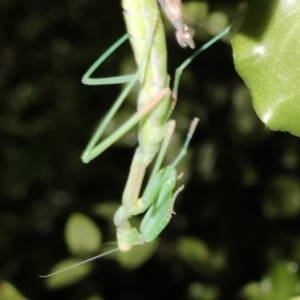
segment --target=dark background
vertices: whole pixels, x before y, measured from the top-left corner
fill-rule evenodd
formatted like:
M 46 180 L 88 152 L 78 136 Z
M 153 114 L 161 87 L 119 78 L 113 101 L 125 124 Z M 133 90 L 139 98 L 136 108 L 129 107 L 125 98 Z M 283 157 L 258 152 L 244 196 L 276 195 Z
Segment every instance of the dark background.
M 64 224 L 73 211 L 88 214 L 103 230 L 105 242 L 111 237 L 105 233 L 109 224 L 94 214 L 91 208 L 102 201 L 120 201 L 132 155 L 136 146 L 136 130 L 87 165 L 81 163 L 80 156 L 94 128 L 121 91 L 122 86 L 84 86 L 80 80 L 91 63 L 125 32 L 120 3 L 115 0 L 30 1 L 2 0 L 0 7 L 0 86 L 1 90 L 0 113 L 0 279 L 11 282 L 29 299 L 87 299 L 92 295 L 100 295 L 105 299 L 151 299 L 155 298 L 182 299 L 250 299 L 243 296 L 242 289 L 248 282 L 259 281 L 278 261 L 299 262 L 299 236 L 298 232 L 300 199 L 299 182 L 299 139 L 286 133 L 272 133 L 262 125 L 253 111 L 247 90 L 235 71 L 229 42 L 219 42 L 196 59 L 183 76 L 179 92 L 178 104 L 173 115 L 177 123 L 176 145 L 168 153 L 168 162 L 174 157 L 184 138 L 192 117 L 199 116 L 201 120 L 182 167 L 188 184 L 176 203 L 177 214 L 163 233 L 157 253 L 143 265 L 135 270 L 126 270 L 113 260 L 101 260 L 94 262 L 96 271 L 72 287 L 50 291 L 38 276 L 46 273 L 53 264 L 69 255 L 64 239 Z M 219 267 L 213 267 L 213 263 L 193 268 L 176 254 L 175 241 L 182 236 L 191 236 L 205 243 L 211 251 L 211 259 L 220 260 Z M 104 77 L 129 72 L 124 65 L 132 55 L 128 43 L 101 66 L 97 75 Z M 175 68 L 193 51 L 180 49 L 171 31 L 168 36 L 169 75 L 173 76 Z M 212 1 L 210 5 L 210 12 L 219 10 L 229 14 L 236 10 L 237 3 Z M 135 97 L 131 98 L 122 108 L 121 116 L 115 120 L 117 124 L 135 111 Z M 204 44 L 205 40 L 196 40 L 197 46 Z M 201 295 L 201 288 L 208 291 Z

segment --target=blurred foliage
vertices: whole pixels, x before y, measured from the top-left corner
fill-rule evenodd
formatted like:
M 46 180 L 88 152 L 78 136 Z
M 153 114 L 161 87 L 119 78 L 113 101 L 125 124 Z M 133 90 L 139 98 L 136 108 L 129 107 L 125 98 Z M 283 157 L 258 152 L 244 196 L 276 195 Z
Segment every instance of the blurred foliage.
M 68 219 L 65 230 L 65 239 L 69 249 L 72 254 L 77 255 L 90 255 L 96 253 L 100 251 L 101 241 L 101 233 L 99 229 L 95 223 L 83 214 L 77 213 L 73 213 Z
M 9 282 L 1 281 L 0 284 L 0 299 L 3 300 L 26 300 L 29 298 L 26 298 L 11 284 Z
M 31 1 L 1 0 L 0 33 L 1 40 L 0 59 L 1 116 L 0 245 L 0 300 L 43 299 L 97 300 L 104 299 L 153 299 L 158 297 L 168 299 L 213 300 L 241 299 L 248 300 L 296 300 L 299 293 L 299 275 L 300 251 L 299 220 L 300 141 L 292 135 L 271 132 L 259 121 L 251 104 L 250 94 L 234 69 L 228 38 L 223 39 L 199 56 L 183 73 L 180 85 L 178 101 L 173 117 L 177 123 L 176 133 L 166 157 L 166 164 L 173 160 L 181 146 L 192 117 L 199 116 L 201 121 L 192 141 L 188 154 L 177 168 L 185 173 L 179 183 L 187 183 L 185 190 L 179 196 L 175 206 L 176 215 L 157 241 L 134 249 L 127 254 L 115 253 L 46 279 L 40 279 L 38 275 L 54 272 L 116 246 L 100 242 L 115 242 L 115 230 L 112 219 L 115 210 L 119 205 L 133 152 L 136 145 L 136 129 L 132 131 L 90 164 L 84 166 L 79 157 L 100 117 L 102 118 L 123 87 L 109 86 L 93 87 L 83 86 L 80 82 L 82 76 L 95 59 L 125 32 L 119 1 L 74 0 L 70 1 Z M 184 9 L 188 23 L 195 27 L 197 47 L 203 43 L 232 20 L 237 12 L 237 1 L 215 1 L 189 1 Z M 109 58 L 95 75 L 103 77 L 132 72 L 135 67 L 130 47 L 129 43 Z M 169 65 L 169 74 L 173 77 L 175 68 L 190 55 L 193 51 L 179 48 L 174 37 L 174 31 L 166 21 Z M 135 111 L 136 96 L 133 90 L 118 116 L 107 130 L 108 134 Z
M 294 262 L 277 261 L 276 263 L 262 280 L 260 283 L 251 283 L 247 284 L 243 291 L 244 299 L 251 300 L 278 300 L 289 299 L 289 297 L 294 295 L 300 292 L 299 277 L 296 273 L 298 270 L 298 265 Z

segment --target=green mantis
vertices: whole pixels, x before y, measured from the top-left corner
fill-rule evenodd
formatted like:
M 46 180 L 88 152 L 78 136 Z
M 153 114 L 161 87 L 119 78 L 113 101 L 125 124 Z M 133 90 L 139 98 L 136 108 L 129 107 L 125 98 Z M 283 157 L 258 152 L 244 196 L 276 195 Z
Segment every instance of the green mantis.
M 201 52 L 229 31 L 224 31 L 202 47 L 177 70 L 172 95 L 169 86 L 169 76 L 167 72 L 167 54 L 164 30 L 158 6 L 157 0 L 123 0 L 122 4 L 128 33 L 118 41 L 102 56 L 96 61 L 83 77 L 83 83 L 89 85 L 122 83 L 129 82 L 93 136 L 82 156 L 83 162 L 88 162 L 100 154 L 134 126 L 139 123 L 139 130 L 138 137 L 139 145 L 135 152 L 131 165 L 129 174 L 122 198 L 122 204 L 114 216 L 114 223 L 117 229 L 118 250 L 125 252 L 130 250 L 133 245 L 151 241 L 160 233 L 170 220 L 170 212 L 175 198 L 173 194 L 175 190 L 176 176 L 175 168 L 178 162 L 183 157 L 195 126 L 190 131 L 189 137 L 181 152 L 172 165 L 159 171 L 167 147 L 175 127 L 175 120 L 168 120 L 175 105 L 180 75 L 183 69 Z M 92 74 L 106 58 L 112 52 L 120 46 L 129 37 L 138 68 L 137 74 L 125 76 L 101 79 L 90 78 Z M 132 117 L 109 137 L 99 143 L 98 142 L 107 125 L 117 111 L 137 80 L 139 84 L 139 91 L 137 111 Z M 176 29 L 176 38 L 181 46 L 194 48 L 193 35 L 193 30 L 183 22 L 181 4 L 181 0 L 159 0 L 159 2 Z M 161 149 L 157 160 L 144 193 L 140 198 L 141 188 L 146 171 L 149 165 L 153 160 L 159 149 Z M 129 220 L 132 216 L 143 213 L 147 211 L 139 230 L 131 227 Z M 168 209 L 161 207 L 153 209 L 159 203 L 163 203 Z M 150 234 L 147 226 L 152 227 Z
M 172 92 L 169 87 L 169 77 L 166 64 L 167 55 L 164 31 L 157 0 L 121 0 L 128 32 L 98 59 L 89 69 L 83 77 L 83 83 L 89 85 L 128 83 L 93 135 L 82 155 L 83 162 L 87 163 L 99 155 L 133 127 L 139 123 L 139 130 L 138 137 L 139 145 L 135 152 L 131 165 L 129 174 L 122 198 L 122 204 L 114 215 L 114 223 L 116 227 L 118 248 L 108 252 L 110 253 L 119 250 L 123 252 L 129 251 L 135 245 L 142 244 L 153 241 L 168 224 L 172 215 L 174 203 L 178 193 L 183 189 L 183 185 L 176 190 L 177 176 L 176 167 L 185 154 L 199 119 L 195 118 L 192 122 L 185 142 L 181 150 L 173 162 L 168 166 L 162 168 L 161 166 L 176 125 L 175 121 L 169 119 L 175 105 L 180 76 L 184 68 L 200 53 L 229 32 L 229 27 L 204 45 L 189 58 L 176 70 L 174 85 Z M 109 55 L 129 38 L 131 43 L 138 68 L 136 74 L 109 78 L 90 78 L 93 73 Z M 183 22 L 181 4 L 181 0 L 158 0 L 167 15 L 176 29 L 176 38 L 181 46 L 194 48 L 193 35 L 193 30 Z M 108 124 L 118 110 L 136 81 L 139 83 L 139 93 L 136 113 L 110 136 L 99 143 L 100 138 Z M 140 196 L 142 184 L 147 168 L 157 155 L 152 171 L 142 195 Z M 132 227 L 129 221 L 130 217 L 145 213 L 139 229 Z M 102 256 L 101 254 L 80 264 Z
M 167 133 L 174 122 L 168 120 L 174 105 L 174 99 L 170 97 L 171 93 L 169 86 L 169 76 L 167 72 L 167 55 L 163 24 L 160 15 L 157 0 L 143 1 L 122 0 L 122 4 L 128 32 L 138 68 L 137 72 L 134 76 L 115 78 L 110 82 L 105 81 L 105 83 L 120 83 L 130 80 L 129 84 L 114 105 L 93 137 L 82 157 L 84 162 L 88 162 L 103 151 L 133 126 L 139 122 L 139 146 L 135 152 L 131 166 L 129 175 L 122 198 L 122 204 L 115 215 L 114 220 L 117 230 L 118 247 L 122 251 L 129 251 L 134 243 L 141 243 L 142 237 L 138 238 L 128 220 L 132 216 L 142 213 L 148 209 L 153 199 L 147 191 L 146 197 L 139 198 L 141 187 L 147 168 L 157 153 L 163 138 Z M 136 114 L 109 138 L 96 145 L 104 129 L 127 95 L 128 91 L 137 80 L 139 81 L 138 109 Z M 180 24 L 177 29 L 177 36 L 183 46 L 194 45 L 188 29 Z M 99 80 L 90 78 L 91 73 L 97 68 L 102 61 L 103 57 L 91 67 L 83 78 L 83 84 L 104 84 L 103 80 Z M 177 23 L 183 24 L 181 14 L 172 14 L 178 19 Z M 117 48 L 128 36 L 124 36 L 118 43 L 114 45 L 113 49 Z M 156 170 L 151 177 L 149 182 L 152 183 Z M 165 4 L 165 8 L 170 7 Z

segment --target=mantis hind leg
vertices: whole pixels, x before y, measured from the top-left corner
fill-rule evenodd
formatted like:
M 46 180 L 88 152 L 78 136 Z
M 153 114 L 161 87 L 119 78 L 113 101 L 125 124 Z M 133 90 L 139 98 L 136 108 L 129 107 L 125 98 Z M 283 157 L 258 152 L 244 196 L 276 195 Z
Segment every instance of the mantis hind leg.
M 135 75 L 116 76 L 112 77 L 102 78 L 92 78 L 90 77 L 99 66 L 116 50 L 126 41 L 128 40 L 129 36 L 130 35 L 126 34 L 123 36 L 118 40 L 104 53 L 96 60 L 84 75 L 82 79 L 82 83 L 86 85 L 99 85 L 118 84 L 130 82 L 133 79 Z
M 169 119 L 172 112 L 175 107 L 177 99 L 179 84 L 182 72 L 196 57 L 211 46 L 222 38 L 229 33 L 232 25 L 230 25 L 227 27 L 221 32 L 203 45 L 193 54 L 188 58 L 176 69 L 175 73 L 174 82 L 172 90 L 172 94 L 171 98 L 173 99 L 173 109 L 171 109 L 169 114 L 165 117 L 167 121 Z
M 109 137 L 102 142 L 98 143 L 99 140 L 103 134 L 109 123 L 116 113 L 128 95 L 130 91 L 138 80 L 142 72 L 144 71 L 143 68 L 139 68 L 137 72 L 133 75 L 119 76 L 107 78 L 92 78 L 90 77 L 93 73 L 105 60 L 113 52 L 128 39 L 129 35 L 127 33 L 109 48 L 88 70 L 84 75 L 82 81 L 84 84 L 91 85 L 118 84 L 128 82 L 128 84 L 119 96 L 93 135 L 83 153 L 81 157 L 83 162 L 87 163 L 99 155 L 109 147 L 133 127 L 148 113 L 163 99 L 170 94 L 169 89 L 164 89 L 161 91 L 151 99 L 149 99 L 149 103 L 135 114 Z M 151 48 L 150 44 L 144 55 L 146 59 Z

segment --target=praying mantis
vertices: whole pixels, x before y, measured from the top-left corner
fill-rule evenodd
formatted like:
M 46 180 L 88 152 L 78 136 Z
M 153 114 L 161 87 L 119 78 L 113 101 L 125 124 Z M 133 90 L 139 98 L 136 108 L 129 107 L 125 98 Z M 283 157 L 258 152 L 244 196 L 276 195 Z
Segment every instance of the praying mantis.
M 158 6 L 157 0 L 126 0 L 122 0 L 123 12 L 128 33 L 118 41 L 103 55 L 94 63 L 84 76 L 82 82 L 88 85 L 117 84 L 129 82 L 93 136 L 82 156 L 82 160 L 86 163 L 95 158 L 139 122 L 139 128 L 138 139 L 139 145 L 135 152 L 131 165 L 129 174 L 122 198 L 122 204 L 115 214 L 114 218 L 117 234 L 118 249 L 123 252 L 129 251 L 133 245 L 149 242 L 156 238 L 169 222 L 174 201 L 179 191 L 174 193 L 176 182 L 176 166 L 185 154 L 187 146 L 195 129 L 197 121 L 193 121 L 187 140 L 180 153 L 171 165 L 160 170 L 163 158 L 175 127 L 175 121 L 169 119 L 176 102 L 179 79 L 182 71 L 193 58 L 228 32 L 224 32 L 206 44 L 178 69 L 172 93 L 169 87 L 169 76 L 167 72 L 167 54 L 165 37 L 163 25 Z M 92 73 L 99 67 L 102 62 L 129 37 L 138 69 L 135 75 L 131 75 L 100 79 L 91 78 Z M 181 0 L 158 0 L 160 4 L 176 30 L 176 38 L 181 47 L 195 48 L 193 37 L 194 31 L 183 22 Z M 136 113 L 109 137 L 99 143 L 98 142 L 108 123 L 112 118 L 128 94 L 130 90 L 137 81 L 139 82 L 139 93 Z M 161 149 L 142 197 L 139 197 L 146 170 L 157 154 L 160 148 Z M 141 224 L 140 231 L 130 225 L 129 220 L 132 216 L 147 212 Z
M 48 277 L 118 250 L 122 252 L 130 251 L 133 246 L 153 241 L 163 230 L 169 222 L 172 216 L 174 203 L 177 196 L 182 190 L 183 186 L 176 189 L 177 177 L 176 167 L 186 153 L 199 119 L 193 118 L 188 134 L 180 152 L 170 165 L 161 168 L 163 160 L 176 126 L 176 122 L 169 119 L 176 102 L 180 76 L 184 68 L 203 51 L 229 32 L 229 27 L 201 47 L 176 70 L 173 89 L 168 88 L 170 79 L 167 73 L 167 54 L 164 30 L 158 4 L 158 1 L 176 30 L 176 37 L 180 46 L 194 48 L 193 29 L 184 23 L 182 15 L 181 0 L 121 0 L 128 33 L 111 46 L 88 70 L 83 77 L 82 82 L 87 85 L 96 85 L 128 83 L 93 135 L 82 155 L 83 162 L 88 163 L 99 155 L 137 124 L 139 124 L 138 140 L 139 144 L 132 161 L 128 178 L 122 197 L 122 204 L 116 212 L 114 218 L 117 234 L 117 248 L 67 268 L 43 277 Z M 91 78 L 93 73 L 111 53 L 128 39 L 130 40 L 138 70 L 135 74 L 108 78 Z M 110 121 L 116 113 L 136 82 L 139 82 L 139 93 L 136 113 L 110 136 L 99 143 L 99 140 Z M 157 155 L 150 177 L 140 198 L 141 189 L 146 170 L 155 157 Z M 139 229 L 132 227 L 129 221 L 130 217 L 145 213 Z
M 122 4 L 128 32 L 138 68 L 138 72 L 132 77 L 122 77 L 106 83 L 119 83 L 130 80 L 125 93 L 120 96 L 104 121 L 93 137 L 82 157 L 84 162 L 88 162 L 103 151 L 139 121 L 139 147 L 136 149 L 122 199 L 122 204 L 114 216 L 114 222 L 117 228 L 117 234 L 118 248 L 124 252 L 129 251 L 133 245 L 150 241 L 146 234 L 142 234 L 130 225 L 129 217 L 148 211 L 141 226 L 145 230 L 147 217 L 150 213 L 150 207 L 160 199 L 162 193 L 167 193 L 163 200 L 166 204 L 174 202 L 172 196 L 176 180 L 172 179 L 170 184 L 167 176 L 162 174 L 166 173 L 173 177 L 174 170 L 170 171 L 163 170 L 159 172 L 161 161 L 155 165 L 147 187 L 143 196 L 139 198 L 141 187 L 147 168 L 157 154 L 164 136 L 167 136 L 165 144 L 167 146 L 175 127 L 175 120 L 168 121 L 175 102 L 174 98 L 170 97 L 169 80 L 166 63 L 167 59 L 166 45 L 163 25 L 161 20 L 157 1 L 153 0 L 148 1 L 140 0 L 135 1 L 129 0 L 123 0 Z M 96 145 L 107 123 L 111 118 L 115 110 L 127 95 L 127 91 L 138 79 L 139 83 L 138 112 L 109 138 Z M 182 47 L 195 47 L 192 38 L 193 32 L 182 20 L 180 1 L 176 1 L 176 7 L 170 7 L 170 1 L 163 1 L 159 1 L 174 21 L 177 39 Z M 101 64 L 97 61 L 83 77 L 83 84 L 103 84 L 102 80 L 90 78 L 91 73 Z M 159 213 L 163 219 L 169 219 L 170 208 L 163 212 L 160 208 Z M 157 228 L 152 228 L 157 236 L 167 223 L 162 227 L 157 219 Z M 164 181 L 171 186 L 165 191 Z M 128 38 L 126 36 L 120 42 Z M 163 155 L 166 150 L 162 150 Z

